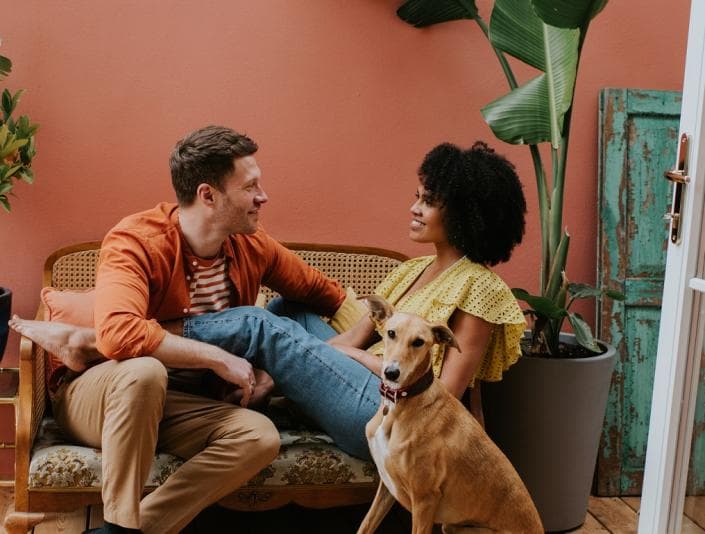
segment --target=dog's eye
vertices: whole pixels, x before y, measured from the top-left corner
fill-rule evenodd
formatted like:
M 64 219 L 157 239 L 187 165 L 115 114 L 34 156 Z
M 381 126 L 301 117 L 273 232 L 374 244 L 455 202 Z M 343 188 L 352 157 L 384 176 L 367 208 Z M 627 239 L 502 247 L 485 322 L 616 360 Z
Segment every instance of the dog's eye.
M 387 331 L 387 335 L 390 339 L 394 339 L 396 335 L 395 331 L 393 330 L 389 330 Z
M 421 338 L 415 338 L 412 342 L 411 344 L 412 346 L 417 348 L 423 346 L 424 344 L 424 340 Z

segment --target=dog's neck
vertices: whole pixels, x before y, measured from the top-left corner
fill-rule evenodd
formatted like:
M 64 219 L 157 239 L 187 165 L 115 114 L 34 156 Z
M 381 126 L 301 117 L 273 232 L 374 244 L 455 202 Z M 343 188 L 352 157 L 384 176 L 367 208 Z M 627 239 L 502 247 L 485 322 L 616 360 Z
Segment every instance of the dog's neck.
M 379 389 L 383 398 L 395 404 L 402 399 L 415 396 L 427 390 L 433 382 L 434 377 L 432 368 L 429 368 L 427 372 L 423 374 L 420 378 L 411 384 L 405 387 L 393 388 L 389 386 L 382 381 L 380 383 Z

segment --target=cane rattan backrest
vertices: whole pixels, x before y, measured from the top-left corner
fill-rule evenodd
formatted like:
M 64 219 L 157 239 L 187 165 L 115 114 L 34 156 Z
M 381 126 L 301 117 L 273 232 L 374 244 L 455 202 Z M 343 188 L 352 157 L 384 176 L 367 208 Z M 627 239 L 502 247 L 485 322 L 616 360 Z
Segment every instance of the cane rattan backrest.
M 339 281 L 343 287 L 352 287 L 359 296 L 370 294 L 389 272 L 407 258 L 398 252 L 381 249 L 346 246 L 284 243 L 310 265 L 320 270 L 328 276 Z M 100 242 L 92 242 L 59 250 L 48 259 L 45 268 L 45 285 L 50 285 L 59 289 L 87 289 L 95 286 L 95 272 L 99 254 Z M 268 300 L 273 296 L 273 292 L 267 288 L 262 288 L 262 292 Z

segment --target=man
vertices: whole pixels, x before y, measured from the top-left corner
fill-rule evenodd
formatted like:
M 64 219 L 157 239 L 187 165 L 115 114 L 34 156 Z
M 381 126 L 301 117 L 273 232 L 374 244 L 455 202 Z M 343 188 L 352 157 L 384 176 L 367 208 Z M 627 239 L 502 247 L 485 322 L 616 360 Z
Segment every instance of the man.
M 230 307 L 254 304 L 261 283 L 296 301 L 305 302 L 320 314 L 333 315 L 346 297 L 341 287 L 307 265 L 258 227 L 259 211 L 268 199 L 261 185 L 261 173 L 254 156 L 258 146 L 249 138 L 224 127 L 209 126 L 191 133 L 176 145 L 169 162 L 178 204 L 161 203 L 153 209 L 127 217 L 109 232 L 102 244 L 96 282 L 95 331 L 12 319 L 13 328 L 60 355 L 66 366 L 82 374 L 61 384 L 53 400 L 55 417 L 64 430 L 80 442 L 102 449 L 104 520 L 103 532 L 178 532 L 201 510 L 239 487 L 275 459 L 279 448 L 278 431 L 265 416 L 245 408 L 258 387 L 265 396 L 269 382 L 265 373 L 256 373 L 249 361 L 213 345 L 175 335 L 159 324 Z M 208 370 L 241 391 L 241 407 L 170 388 L 167 370 Z M 140 499 L 157 448 L 185 459 L 185 463 L 152 493 Z M 173 382 L 190 391 L 199 391 L 201 373 L 176 371 Z M 81 353 L 72 352 L 69 336 L 85 336 Z

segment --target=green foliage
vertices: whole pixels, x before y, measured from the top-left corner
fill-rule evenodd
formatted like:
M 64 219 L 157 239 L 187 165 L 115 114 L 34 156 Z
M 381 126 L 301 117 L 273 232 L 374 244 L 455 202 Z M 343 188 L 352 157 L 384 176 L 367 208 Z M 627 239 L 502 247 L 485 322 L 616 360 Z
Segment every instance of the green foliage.
M 589 326 L 580 315 L 568 311 L 575 299 L 606 297 L 622 299 L 621 293 L 568 282 L 565 272 L 570 240 L 563 223 L 564 188 L 568 147 L 576 80 L 582 48 L 590 22 L 608 4 L 606 0 L 495 0 L 488 28 L 481 17 L 473 0 L 407 0 L 397 11 L 398 17 L 417 28 L 454 20 L 471 19 L 479 26 L 493 48 L 507 79 L 511 91 L 480 108 L 483 116 L 497 138 L 508 143 L 529 145 L 534 166 L 538 194 L 541 237 L 540 295 L 532 295 L 521 289 L 514 289 L 515 296 L 530 305 L 526 313 L 533 316 L 531 353 L 559 356 L 559 334 L 565 318 L 570 322 L 579 344 L 595 352 L 600 351 Z M 539 75 L 519 85 L 505 56 L 510 55 L 537 70 Z M 551 160 L 550 179 L 546 172 L 537 144 L 550 142 Z
M 11 209 L 9 198 L 13 188 L 18 180 L 31 184 L 35 179 L 30 165 L 36 153 L 34 138 L 39 125 L 31 123 L 28 116 L 23 115 L 16 119 L 13 116 L 24 90 L 18 90 L 13 94 L 7 89 L 3 89 L 0 101 L 0 205 L 8 213 Z M 5 77 L 11 72 L 12 64 L 8 58 L 0 55 L 0 79 Z

